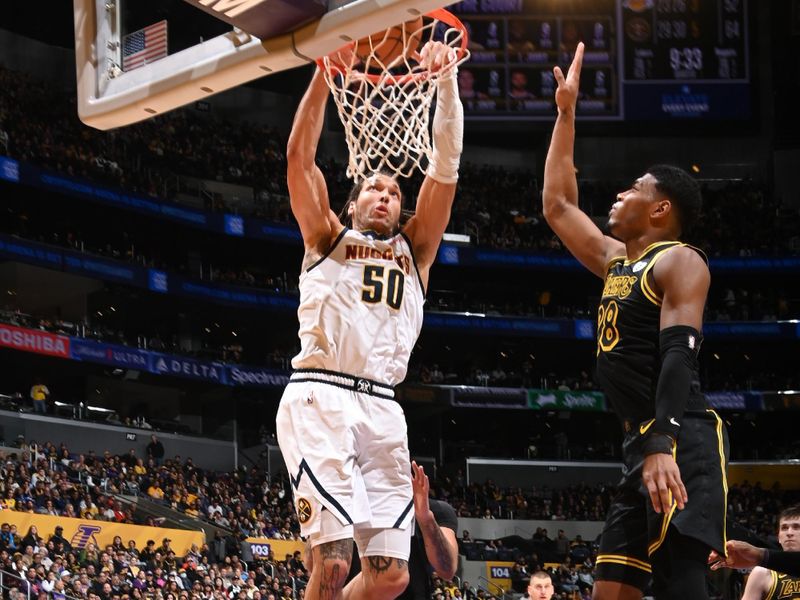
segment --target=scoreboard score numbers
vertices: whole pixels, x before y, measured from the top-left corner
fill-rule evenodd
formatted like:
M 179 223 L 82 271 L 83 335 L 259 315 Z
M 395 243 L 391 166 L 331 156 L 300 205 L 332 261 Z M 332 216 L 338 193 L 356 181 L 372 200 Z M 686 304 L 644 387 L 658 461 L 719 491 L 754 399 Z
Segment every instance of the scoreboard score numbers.
M 572 0 L 566 3 L 549 0 L 466 0 L 450 7 L 466 25 L 470 36 L 471 59 L 460 68 L 459 87 L 467 117 L 478 120 L 551 119 L 555 111 L 553 66 L 560 65 L 564 70 L 571 62 L 577 42 L 584 41 L 585 53 L 577 116 L 596 120 L 709 119 L 750 119 L 751 101 L 747 0 Z

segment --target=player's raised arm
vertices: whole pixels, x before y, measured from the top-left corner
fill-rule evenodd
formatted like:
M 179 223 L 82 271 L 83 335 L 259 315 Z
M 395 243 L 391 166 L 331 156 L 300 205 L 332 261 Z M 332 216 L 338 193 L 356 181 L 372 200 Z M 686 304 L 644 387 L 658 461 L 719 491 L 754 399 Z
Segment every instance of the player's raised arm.
M 430 482 L 422 467 L 412 460 L 412 484 L 415 515 L 415 519 L 421 530 L 428 561 L 439 577 L 447 581 L 451 580 L 455 574 L 458 566 L 458 545 L 455 531 L 449 526 L 440 526 L 431 510 L 429 502 Z
M 329 94 L 329 89 L 321 71 L 317 69 L 301 101 L 295 116 L 287 147 L 287 180 L 292 211 L 299 225 L 306 248 L 306 257 L 304 265 L 326 251 L 334 236 L 338 234 L 341 226 L 335 214 L 331 211 L 326 184 L 322 173 L 314 162 L 324 120 L 325 105 Z
M 444 44 L 437 42 L 428 42 L 421 51 L 421 58 L 431 70 L 447 69 L 445 73 L 437 79 L 437 89 L 436 108 L 432 126 L 433 146 L 433 157 L 418 195 L 415 214 L 406 226 L 405 231 L 412 242 L 423 283 L 427 285 L 428 271 L 435 258 L 443 234 L 449 221 L 457 183 L 460 158 L 463 146 L 463 107 L 460 100 L 456 81 L 457 69 L 454 65 L 446 67 L 456 59 L 453 50 Z
M 579 43 L 573 61 L 565 78 L 559 66 L 553 69 L 558 85 L 556 96 L 558 112 L 545 165 L 543 193 L 543 214 L 551 228 L 575 257 L 586 267 L 601 278 L 605 277 L 605 267 L 610 257 L 626 254 L 623 244 L 605 235 L 578 206 L 578 189 L 573 159 L 575 130 L 575 113 L 584 48 L 583 43 Z

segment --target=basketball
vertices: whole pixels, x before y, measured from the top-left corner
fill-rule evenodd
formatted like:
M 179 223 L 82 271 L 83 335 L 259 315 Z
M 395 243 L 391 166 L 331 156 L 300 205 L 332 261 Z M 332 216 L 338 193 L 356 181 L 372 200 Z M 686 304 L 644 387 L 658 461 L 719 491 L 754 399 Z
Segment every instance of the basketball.
M 357 41 L 355 48 L 355 53 L 360 62 L 366 62 L 370 59 L 379 62 L 385 66 L 391 65 L 402 56 L 407 56 L 418 49 L 422 35 L 423 23 L 422 16 L 390 28 Z

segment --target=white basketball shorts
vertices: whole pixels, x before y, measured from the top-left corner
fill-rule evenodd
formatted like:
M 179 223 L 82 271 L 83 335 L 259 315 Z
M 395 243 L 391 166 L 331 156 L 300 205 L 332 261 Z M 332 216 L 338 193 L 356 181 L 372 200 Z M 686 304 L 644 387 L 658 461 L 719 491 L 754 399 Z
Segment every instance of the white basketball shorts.
M 397 529 L 411 531 L 410 525 L 414 515 L 406 422 L 403 410 L 394 399 L 393 389 L 380 383 L 328 371 L 298 370 L 292 376 L 281 399 L 276 421 L 278 442 L 292 482 L 295 505 L 303 537 L 312 537 L 312 544 L 358 536 L 353 530 Z M 326 525 L 323 532 L 327 539 L 319 540 L 322 511 L 329 511 L 342 525 L 342 532 L 330 534 Z

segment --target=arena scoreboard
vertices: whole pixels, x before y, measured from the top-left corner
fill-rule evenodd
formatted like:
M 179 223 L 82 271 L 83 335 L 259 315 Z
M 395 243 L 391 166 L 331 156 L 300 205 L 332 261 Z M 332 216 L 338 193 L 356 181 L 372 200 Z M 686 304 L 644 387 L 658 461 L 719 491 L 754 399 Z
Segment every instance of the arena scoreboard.
M 557 86 L 552 70 L 554 66 L 569 67 L 578 42 L 584 41 L 585 53 L 577 111 L 579 117 L 600 120 L 658 120 L 663 119 L 742 120 L 751 118 L 751 95 L 747 0 L 466 0 L 448 7 L 464 22 L 470 36 L 471 59 L 459 69 L 459 90 L 467 117 L 475 120 L 552 119 L 555 110 L 554 93 Z

